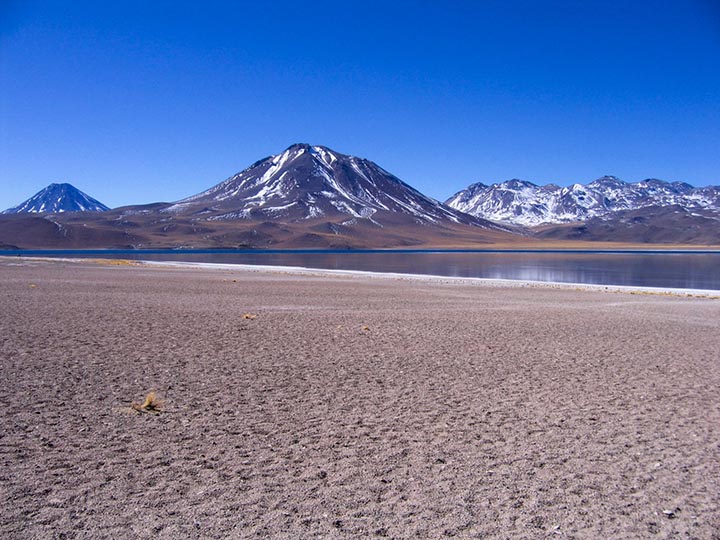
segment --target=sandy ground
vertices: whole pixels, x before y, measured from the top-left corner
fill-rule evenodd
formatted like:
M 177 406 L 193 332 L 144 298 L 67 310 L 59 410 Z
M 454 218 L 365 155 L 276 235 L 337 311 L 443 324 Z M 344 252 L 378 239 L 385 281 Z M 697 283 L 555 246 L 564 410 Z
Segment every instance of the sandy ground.
M 400 279 L 55 262 L 0 260 L 0 538 L 137 538 L 527 538 L 720 538 L 720 300 L 530 287 L 510 287 Z M 128 408 L 153 388 L 166 403 L 161 414 L 139 414 Z

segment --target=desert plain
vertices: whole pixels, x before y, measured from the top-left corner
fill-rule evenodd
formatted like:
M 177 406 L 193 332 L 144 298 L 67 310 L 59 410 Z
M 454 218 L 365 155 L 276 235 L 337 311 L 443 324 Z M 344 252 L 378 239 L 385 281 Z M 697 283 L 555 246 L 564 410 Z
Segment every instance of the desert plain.
M 719 539 L 720 531 L 720 299 L 463 280 L 327 274 L 240 268 L 189 268 L 119 262 L 57 261 L 5 258 L 0 263 L 0 537 L 9 539 L 350 538 L 628 539 L 647 538 Z M 163 401 L 159 412 L 133 410 L 151 390 Z

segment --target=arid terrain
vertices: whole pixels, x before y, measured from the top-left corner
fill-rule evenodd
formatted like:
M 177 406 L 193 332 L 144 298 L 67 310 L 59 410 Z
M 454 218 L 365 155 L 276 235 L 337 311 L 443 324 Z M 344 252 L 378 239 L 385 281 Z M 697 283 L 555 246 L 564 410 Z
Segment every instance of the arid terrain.
M 0 537 L 9 539 L 360 538 L 624 539 L 655 538 L 720 539 L 720 299 L 443 279 L 299 274 L 266 270 L 177 268 L 117 262 L 71 262 L 0 258 L 0 463 Z M 152 389 L 164 403 L 159 413 L 134 411 Z

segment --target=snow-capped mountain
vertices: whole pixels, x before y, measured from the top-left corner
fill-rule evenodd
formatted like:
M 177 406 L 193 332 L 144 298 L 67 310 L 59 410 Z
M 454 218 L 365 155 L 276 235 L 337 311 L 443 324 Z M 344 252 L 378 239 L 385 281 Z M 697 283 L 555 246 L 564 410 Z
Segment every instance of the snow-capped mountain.
M 266 221 L 275 219 L 286 222 L 321 219 L 330 220 L 341 225 L 351 225 L 362 222 L 382 226 L 413 222 L 417 224 L 462 224 L 498 229 L 497 225 L 459 212 L 424 195 L 369 160 L 339 153 L 323 146 L 294 144 L 280 154 L 263 159 L 208 190 L 175 203 L 163 211 L 168 213 L 189 216 L 208 221 L 257 220 Z
M 676 205 L 686 209 L 699 209 L 720 210 L 720 186 L 712 186 L 697 188 L 682 182 L 671 183 L 655 179 L 650 179 L 635 183 L 627 183 L 615 177 L 605 176 L 585 185 L 578 183 L 564 188 L 553 184 L 542 186 L 519 180 L 513 180 L 489 186 L 480 183 L 474 184 L 452 196 L 446 203 L 450 207 L 485 219 L 527 226 L 533 226 L 545 223 L 564 223 L 584 221 L 594 218 L 610 218 L 615 212 L 652 207 L 662 207 Z
M 474 184 L 452 196 L 445 204 L 460 211 L 494 221 L 525 225 L 543 222 L 548 213 L 548 208 L 551 204 L 559 187 L 551 184 L 547 186 L 541 187 L 526 181 L 515 179 L 489 186 L 481 183 Z
M 106 211 L 110 208 L 89 196 L 68 183 L 53 183 L 19 205 L 1 212 L 5 214 L 28 213 L 55 213 L 84 211 L 97 212 Z

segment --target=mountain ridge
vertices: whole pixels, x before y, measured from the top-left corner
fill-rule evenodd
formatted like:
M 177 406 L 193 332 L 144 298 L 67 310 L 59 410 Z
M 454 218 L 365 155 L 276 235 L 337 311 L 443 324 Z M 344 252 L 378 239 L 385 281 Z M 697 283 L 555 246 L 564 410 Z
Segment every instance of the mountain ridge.
M 33 207 L 28 201 L 10 210 L 24 207 L 27 211 L 0 216 L 0 245 L 25 247 L 210 248 L 328 248 L 477 247 L 585 240 L 594 242 L 720 244 L 720 188 L 713 186 L 695 188 L 689 184 L 651 179 L 631 184 L 609 175 L 585 184 L 539 186 L 519 178 L 492 185 L 476 183 L 452 196 L 446 204 L 428 197 L 370 160 L 337 152 L 325 146 L 296 143 L 277 154 L 264 158 L 205 190 L 175 202 L 161 202 L 96 211 L 58 210 L 51 204 L 62 197 L 38 199 Z
M 720 212 L 720 186 L 695 187 L 683 182 L 668 182 L 656 179 L 648 179 L 633 183 L 625 182 L 614 176 L 604 176 L 586 184 L 576 183 L 566 187 L 549 184 L 542 186 L 516 179 L 490 185 L 475 183 L 458 192 L 445 201 L 447 205 L 458 210 L 486 219 L 530 227 L 546 224 L 558 224 L 586 221 L 592 219 L 612 219 L 615 212 L 639 210 L 643 208 L 677 205 L 687 210 L 700 209 Z

